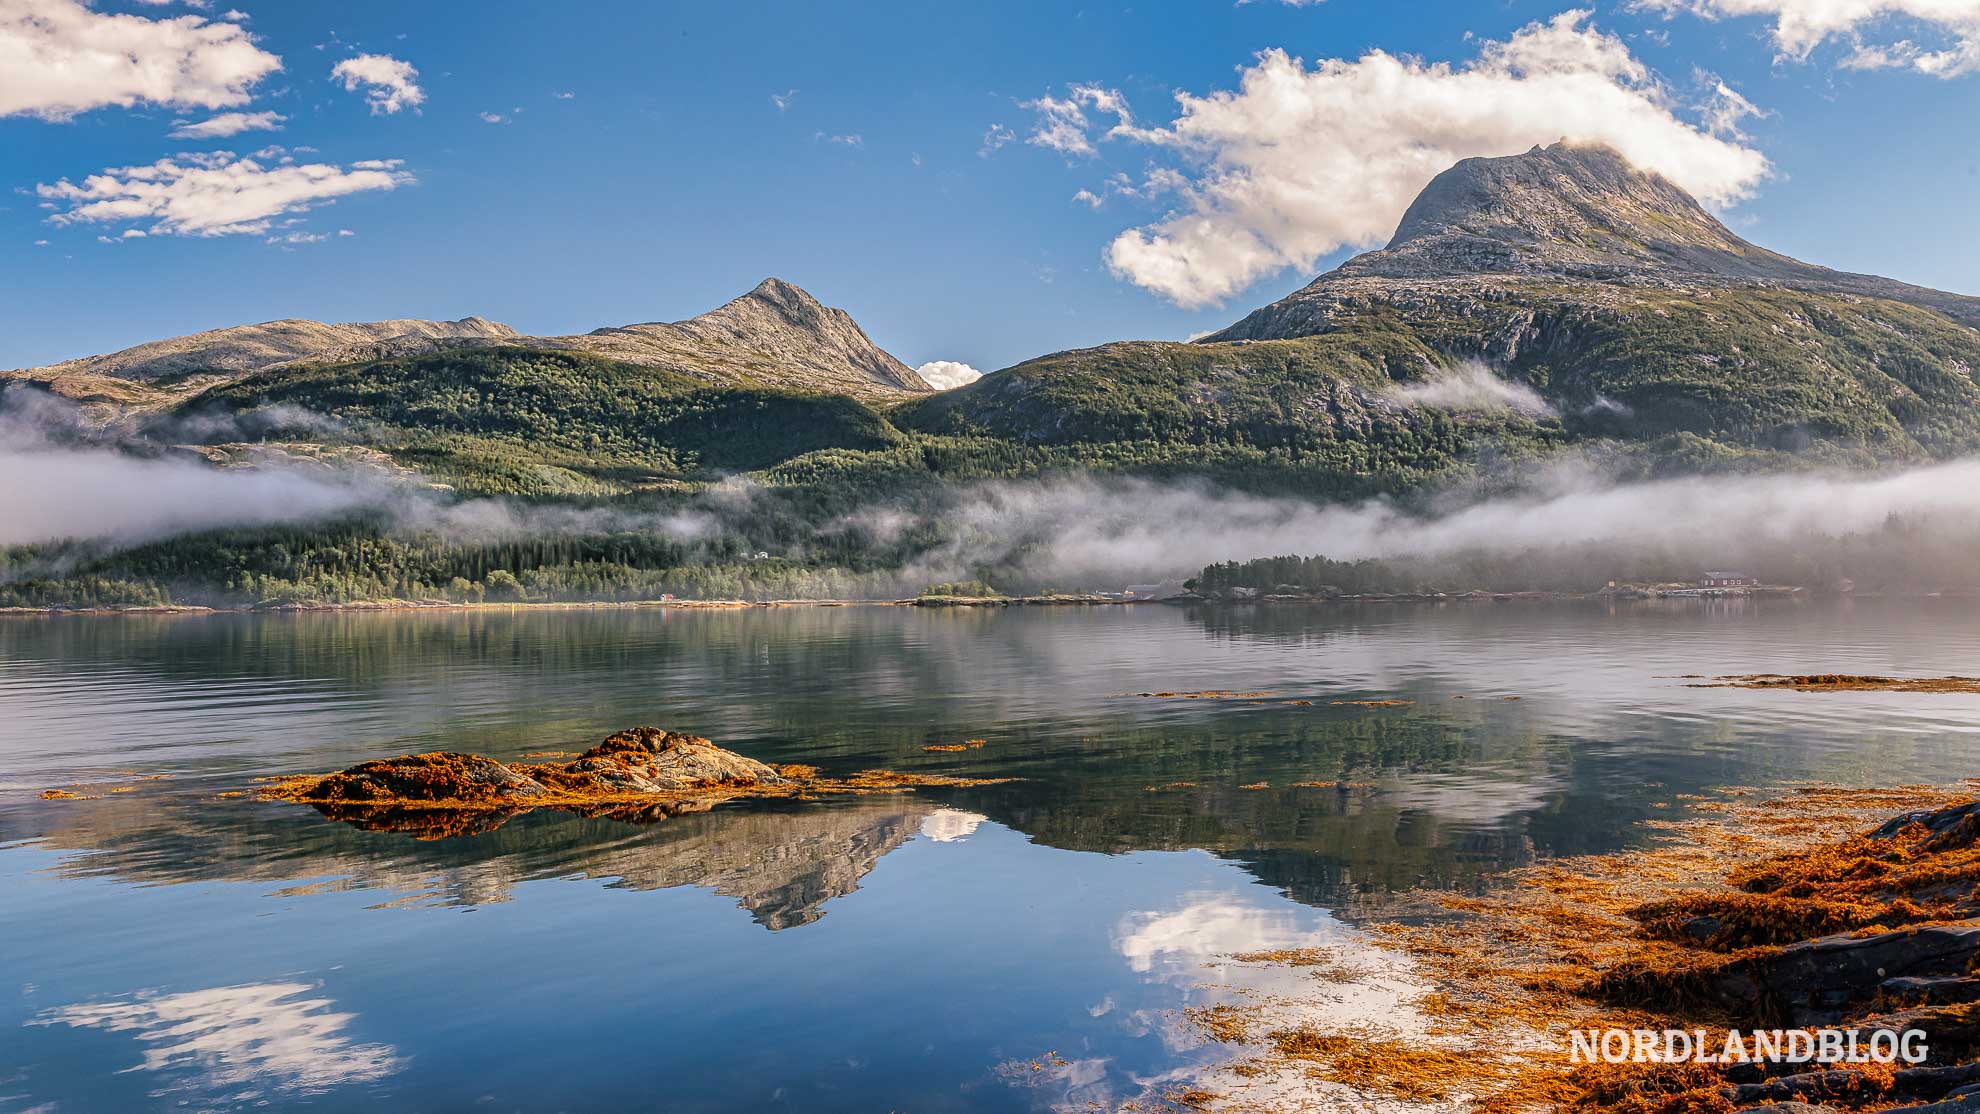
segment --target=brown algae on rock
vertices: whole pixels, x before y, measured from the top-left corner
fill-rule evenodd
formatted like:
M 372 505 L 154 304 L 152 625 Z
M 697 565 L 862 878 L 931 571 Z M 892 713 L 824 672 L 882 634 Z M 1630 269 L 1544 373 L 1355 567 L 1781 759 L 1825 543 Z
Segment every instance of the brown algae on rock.
M 1411 923 L 1372 926 L 1380 948 L 1407 957 L 1414 976 L 1430 983 L 1411 1008 L 1433 1022 L 1423 1034 L 1310 1021 L 1272 1000 L 1185 1013 L 1200 1034 L 1241 1053 L 1230 1069 L 1242 1077 L 1348 1086 L 1368 1101 L 1447 1102 L 1477 1114 L 1549 1110 L 1596 1114 L 1720 1114 L 1801 1101 L 1826 1114 L 1937 1103 L 1980 1081 L 1980 808 L 1972 781 L 1959 786 L 1858 790 L 1808 785 L 1772 799 L 1703 801 L 1694 820 L 1652 822 L 1662 841 L 1648 848 L 1565 860 L 1511 874 L 1508 887 L 1478 896 L 1426 894 L 1401 910 Z M 1916 1028 L 1928 1033 L 1926 1064 L 1574 1063 L 1569 1032 L 1594 1029 L 1703 1031 L 1705 1047 L 1719 1049 L 1730 1032 L 1823 1027 L 1871 1033 Z M 1248 953 L 1233 959 L 1321 971 L 1336 958 L 1322 948 Z
M 312 805 L 328 817 L 373 830 L 405 831 L 429 839 L 493 830 L 513 816 L 539 807 L 640 822 L 706 809 L 735 798 L 811 798 L 823 795 L 895 792 L 924 787 L 962 787 L 995 784 L 1008 780 L 864 770 L 839 778 L 821 777 L 816 767 L 793 765 L 774 767 L 718 747 L 705 738 L 643 726 L 616 734 L 567 763 L 505 763 L 481 755 L 430 751 L 361 763 L 335 773 L 270 779 L 260 798 Z
M 1685 687 L 1705 688 L 1784 689 L 1802 692 L 1830 692 L 1863 691 L 1938 693 L 1980 693 L 1980 678 L 1953 676 L 1929 678 L 1898 678 L 1870 675 L 1832 674 L 1746 674 L 1714 677 L 1709 683 L 1693 683 Z

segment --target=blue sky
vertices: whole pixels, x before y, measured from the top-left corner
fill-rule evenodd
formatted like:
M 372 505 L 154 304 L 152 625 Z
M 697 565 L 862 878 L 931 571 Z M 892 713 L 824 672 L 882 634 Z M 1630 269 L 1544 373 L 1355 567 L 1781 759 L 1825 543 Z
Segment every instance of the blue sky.
M 1215 2 L 923 4 L 383 3 L 217 0 L 209 7 L 113 0 L 0 0 L 0 251 L 0 366 L 28 366 L 201 329 L 288 316 L 335 320 L 483 315 L 538 334 L 692 316 L 776 274 L 851 312 L 878 341 L 911 363 L 956 359 L 989 370 L 1049 351 L 1126 338 L 1179 338 L 1226 323 L 1384 237 L 1431 161 L 1524 149 L 1526 138 L 1584 132 L 1638 148 L 1719 206 L 1743 235 L 1811 261 L 1980 294 L 1980 0 L 1932 23 L 1907 16 L 1923 0 L 1887 0 L 1878 19 L 1846 17 L 1831 0 L 1648 0 L 1562 17 L 1569 5 L 1542 3 Z M 302 167 L 351 191 L 276 207 L 227 193 L 225 176 L 178 182 L 221 190 L 160 201 L 155 170 L 90 194 L 89 175 L 161 161 L 239 175 L 245 157 L 257 172 Z M 38 71 L 19 59 L 101 52 L 114 34 L 173 63 L 172 72 Z M 168 133 L 227 113 L 280 115 L 280 128 L 198 139 Z M 333 66 L 362 57 L 361 76 L 412 67 L 392 112 L 388 85 L 332 78 Z

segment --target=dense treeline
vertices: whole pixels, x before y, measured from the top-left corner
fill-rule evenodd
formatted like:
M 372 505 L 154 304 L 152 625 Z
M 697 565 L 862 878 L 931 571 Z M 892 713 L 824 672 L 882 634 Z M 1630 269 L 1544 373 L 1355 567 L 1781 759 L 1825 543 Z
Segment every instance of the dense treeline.
M 1857 592 L 1918 593 L 1980 589 L 1980 525 L 1892 516 L 1876 529 L 1834 536 L 1806 533 L 1784 538 L 1724 538 L 1677 540 L 1661 545 L 1624 548 L 1608 545 L 1540 547 L 1494 553 L 1466 552 L 1434 557 L 1406 557 L 1344 561 L 1318 556 L 1281 556 L 1209 565 L 1189 583 L 1207 595 L 1238 586 L 1266 594 L 1286 589 L 1310 593 L 1459 593 L 1473 590 L 1590 592 L 1610 583 L 1644 585 L 1689 583 L 1708 571 L 1733 570 L 1757 577 L 1762 583 L 1831 591 L 1847 583 Z
M 383 599 L 482 602 L 646 600 L 668 595 L 695 598 L 840 598 L 893 589 L 892 576 L 760 556 L 737 537 L 717 536 L 686 542 L 655 533 L 630 530 L 597 534 L 546 532 L 482 542 L 455 540 L 433 533 L 399 532 L 380 519 L 361 517 L 320 525 L 207 531 L 112 551 L 77 542 L 0 549 L 0 606 L 26 607 L 185 604 L 220 606 L 338 603 Z

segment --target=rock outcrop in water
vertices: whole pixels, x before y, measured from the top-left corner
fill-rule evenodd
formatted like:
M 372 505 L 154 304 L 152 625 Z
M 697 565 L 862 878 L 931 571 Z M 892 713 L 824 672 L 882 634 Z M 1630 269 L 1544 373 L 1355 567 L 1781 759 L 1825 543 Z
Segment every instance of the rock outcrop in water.
M 482 756 L 449 752 L 430 752 L 367 762 L 319 779 L 302 798 L 312 802 L 379 803 L 442 802 L 464 805 L 533 804 L 563 797 L 685 793 L 725 788 L 782 787 L 795 784 L 770 766 L 723 749 L 702 738 L 649 727 L 640 727 L 614 735 L 569 763 L 507 765 Z
M 454 752 L 428 752 L 360 763 L 337 773 L 275 779 L 261 797 L 311 805 L 331 818 L 367 829 L 407 832 L 426 839 L 490 832 L 523 811 L 548 808 L 633 822 L 650 822 L 708 809 L 724 801 L 745 797 L 806 797 L 992 784 L 1001 781 L 865 769 L 842 778 L 821 777 L 813 767 L 792 765 L 774 767 L 719 747 L 704 738 L 646 726 L 615 734 L 566 763 L 505 763 L 483 756 Z

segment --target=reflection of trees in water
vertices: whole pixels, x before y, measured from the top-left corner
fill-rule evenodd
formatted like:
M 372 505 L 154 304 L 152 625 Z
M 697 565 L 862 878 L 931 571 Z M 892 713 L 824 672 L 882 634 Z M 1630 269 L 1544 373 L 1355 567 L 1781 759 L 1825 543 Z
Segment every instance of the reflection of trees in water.
M 729 894 L 770 928 L 809 923 L 829 899 L 850 892 L 878 859 L 921 829 L 933 840 L 989 817 L 1046 845 L 1079 851 L 1212 850 L 1306 902 L 1355 914 L 1379 906 L 1388 894 L 1418 886 L 1469 890 L 1541 853 L 1615 844 L 1646 811 L 1649 788 L 1616 785 L 1578 761 L 1575 741 L 1485 727 L 1460 715 L 1331 708 L 1214 715 L 1205 721 L 1071 738 L 1013 739 L 968 755 L 970 766 L 1018 774 L 1024 781 L 937 794 L 814 802 L 755 802 L 638 826 L 609 819 L 531 815 L 477 819 L 475 835 L 428 841 L 348 829 L 291 806 L 187 800 L 149 791 L 56 809 L 30 806 L 18 815 L 54 823 L 44 834 L 52 844 L 104 852 L 68 861 L 66 871 L 145 879 L 334 877 L 318 886 L 383 888 L 416 900 L 474 903 L 505 900 L 515 882 L 580 874 L 638 890 L 694 884 Z M 1335 787 L 1295 787 L 1301 781 L 1338 781 Z
M 1895 610 L 1871 633 L 1832 634 L 1810 607 L 1781 617 L 1770 607 L 1725 623 L 1689 612 L 1614 615 L 1589 607 L 1453 605 L 1427 608 L 771 609 L 738 612 L 540 611 L 86 619 L 0 623 L 0 658 L 47 663 L 52 679 L 84 693 L 45 710 L 35 740 L 7 748 L 6 763 L 27 768 L 63 747 L 113 769 L 148 753 L 206 774 L 321 770 L 408 749 L 466 749 L 508 759 L 532 750 L 578 748 L 641 720 L 698 732 L 763 760 L 1026 779 L 1016 783 L 924 797 L 733 807 L 638 828 L 603 819 L 520 817 L 490 833 L 429 843 L 343 829 L 297 808 L 183 800 L 154 789 L 89 803 L 0 805 L 0 840 L 24 824 L 52 827 L 54 845 L 103 851 L 70 859 L 66 869 L 152 879 L 333 877 L 444 901 L 500 900 L 516 880 L 573 873 L 628 879 L 624 884 L 723 886 L 768 923 L 803 923 L 946 800 L 1053 846 L 1081 851 L 1210 848 L 1307 901 L 1348 910 L 1418 884 L 1464 889 L 1536 857 L 1611 849 L 1633 839 L 1682 792 L 1807 776 L 1813 752 L 1826 776 L 1866 782 L 1923 778 L 1948 735 L 1926 717 L 1867 727 L 1857 720 L 1758 719 L 1752 709 L 1782 694 L 1715 694 L 1731 715 L 1697 715 L 1692 691 L 1647 679 L 1654 661 L 1790 644 L 1797 633 L 1843 649 L 1910 630 Z M 1121 698 L 1122 691 L 1266 687 L 1310 706 Z M 134 678 L 97 712 L 85 687 L 97 673 Z M 1328 696 L 1416 698 L 1409 708 L 1330 707 Z M 924 744 L 988 736 L 984 749 L 928 755 Z M 1297 781 L 1369 782 L 1374 788 L 1293 789 Z M 199 705 L 197 694 L 231 687 L 240 699 Z M 1941 654 L 1962 628 L 1950 628 L 1920 653 Z M 152 681 L 194 695 L 153 700 Z

